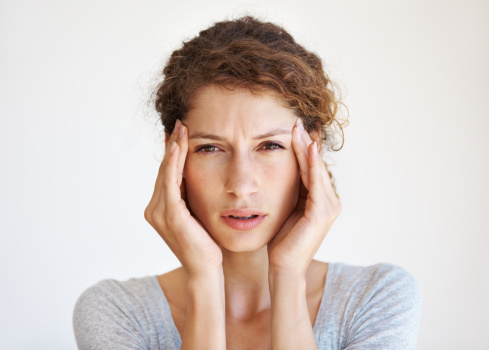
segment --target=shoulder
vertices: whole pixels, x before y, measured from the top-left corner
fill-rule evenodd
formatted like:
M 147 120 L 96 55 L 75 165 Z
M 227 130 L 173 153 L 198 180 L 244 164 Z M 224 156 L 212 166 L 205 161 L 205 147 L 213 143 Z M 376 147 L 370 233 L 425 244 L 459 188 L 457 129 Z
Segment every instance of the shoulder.
M 156 277 L 145 277 L 141 278 L 134 278 L 124 281 L 119 281 L 111 279 L 101 281 L 90 287 L 81 294 L 76 303 L 73 313 L 73 326 L 77 343 L 79 349 L 104 348 L 137 349 L 143 349 L 150 348 L 152 343 L 158 343 L 160 335 L 155 327 L 162 324 L 168 330 L 167 334 L 172 335 L 172 330 L 168 319 L 171 315 L 164 299 L 162 292 L 158 288 Z
M 369 310 L 371 317 L 378 310 L 378 317 L 386 317 L 385 313 L 380 314 L 380 310 L 389 309 L 398 312 L 402 309 L 412 311 L 414 316 L 420 312 L 421 304 L 421 291 L 416 281 L 411 274 L 401 267 L 392 264 L 382 263 L 369 266 L 355 266 L 337 263 L 332 265 L 330 269 L 332 273 L 331 278 L 331 292 L 341 294 L 348 297 L 349 302 L 356 305 L 355 309 L 357 314 L 362 312 L 364 308 Z
M 331 263 L 328 272 L 324 294 L 325 310 L 335 310 L 331 314 L 323 317 L 323 324 L 340 324 L 340 331 L 337 335 L 342 348 L 351 349 L 367 349 L 383 348 L 396 349 L 415 349 L 421 310 L 421 291 L 416 281 L 410 273 L 398 266 L 384 263 L 367 266 L 355 266 L 339 263 Z
M 391 264 L 383 263 L 367 266 L 356 266 L 339 263 L 330 264 L 331 282 L 338 289 L 365 296 L 371 295 L 372 296 L 382 291 L 387 292 L 394 292 L 399 294 L 399 296 L 409 296 L 417 300 L 421 298 L 421 294 L 418 284 L 411 274 L 401 267 Z
M 89 316 L 93 319 L 94 313 L 102 316 L 110 318 L 121 312 L 125 312 L 129 316 L 136 317 L 138 312 L 143 310 L 146 304 L 150 303 L 157 298 L 154 287 L 155 277 L 145 277 L 143 278 L 135 278 L 124 281 L 120 281 L 111 279 L 103 280 L 95 284 L 84 291 L 77 300 L 74 310 L 74 321 L 84 321 L 84 317 Z
M 88 288 L 81 294 L 77 302 L 77 307 L 81 304 L 89 306 L 94 303 L 111 301 L 119 303 L 133 303 L 143 298 L 147 298 L 153 294 L 154 282 L 155 277 L 144 277 L 142 278 L 133 278 L 128 280 L 122 281 L 111 279 L 102 280 Z

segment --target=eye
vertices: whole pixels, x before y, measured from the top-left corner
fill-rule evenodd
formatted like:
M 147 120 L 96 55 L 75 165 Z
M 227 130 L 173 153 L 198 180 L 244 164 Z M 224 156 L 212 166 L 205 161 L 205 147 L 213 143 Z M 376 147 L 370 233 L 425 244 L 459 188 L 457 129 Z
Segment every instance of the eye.
M 196 150 L 196 154 L 197 152 L 210 153 L 215 152 L 219 150 L 216 146 L 210 145 L 205 145 L 200 147 Z
M 277 143 L 271 142 L 267 142 L 267 143 L 263 145 L 262 149 L 268 150 L 285 149 L 283 146 Z

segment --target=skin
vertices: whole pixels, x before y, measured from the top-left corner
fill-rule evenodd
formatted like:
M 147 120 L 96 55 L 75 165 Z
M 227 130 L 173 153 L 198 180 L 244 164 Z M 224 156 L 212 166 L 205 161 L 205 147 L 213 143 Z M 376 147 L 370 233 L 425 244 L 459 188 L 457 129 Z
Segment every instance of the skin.
M 145 218 L 156 230 L 181 262 L 183 267 L 157 277 L 169 302 L 173 318 L 182 338 L 182 349 L 209 348 L 218 349 L 235 348 L 316 349 L 312 329 L 320 303 L 328 266 L 312 259 L 334 221 L 341 211 L 341 205 L 335 195 L 315 142 L 320 135 L 308 135 L 293 111 L 282 106 L 272 94 L 255 95 L 245 90 L 230 90 L 210 85 L 202 89 L 194 99 L 192 108 L 167 140 L 165 157 L 160 168 L 153 196 L 145 212 Z M 221 215 L 224 210 L 252 208 L 264 214 L 265 219 L 258 227 L 247 231 L 238 231 L 226 225 Z

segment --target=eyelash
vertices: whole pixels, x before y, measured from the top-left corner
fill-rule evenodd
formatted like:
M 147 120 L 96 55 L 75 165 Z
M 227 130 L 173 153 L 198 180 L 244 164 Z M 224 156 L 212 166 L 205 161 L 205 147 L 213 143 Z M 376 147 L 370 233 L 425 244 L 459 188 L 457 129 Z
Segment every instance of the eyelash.
M 267 142 L 262 148 L 269 150 L 282 149 L 286 149 L 283 146 L 277 143 L 273 142 Z M 268 146 L 273 146 L 273 148 L 265 148 L 266 147 Z
M 286 148 L 277 143 L 273 142 L 267 142 L 260 148 L 269 151 L 273 151 L 279 149 L 284 149 Z M 212 153 L 219 149 L 219 148 L 213 145 L 206 145 L 199 147 L 196 151 L 196 153 L 200 152 L 205 153 Z M 209 150 L 210 148 L 215 149 L 213 150 Z
M 205 145 L 200 147 L 199 147 L 196 152 L 208 153 L 212 153 L 214 151 L 210 151 L 207 149 L 212 148 L 219 149 L 215 146 L 211 145 Z

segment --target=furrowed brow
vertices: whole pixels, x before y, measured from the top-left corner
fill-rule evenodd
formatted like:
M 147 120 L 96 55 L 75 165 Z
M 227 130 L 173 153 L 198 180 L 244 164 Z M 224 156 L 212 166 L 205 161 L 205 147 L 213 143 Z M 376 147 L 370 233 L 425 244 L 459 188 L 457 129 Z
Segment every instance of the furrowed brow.
M 281 129 L 275 129 L 263 134 L 259 135 L 253 137 L 254 140 L 257 140 L 275 136 L 282 135 L 291 135 L 291 130 Z
M 291 131 L 286 129 L 276 129 L 270 131 L 263 134 L 257 135 L 252 137 L 253 140 L 258 140 L 270 137 L 281 135 L 291 135 Z M 225 141 L 225 138 L 214 134 L 202 133 L 191 133 L 193 134 L 189 135 L 189 139 L 206 139 L 218 141 Z
M 191 134 L 193 135 L 189 135 L 189 139 L 207 139 L 219 141 L 223 141 L 226 140 L 222 137 L 212 134 L 196 133 Z

